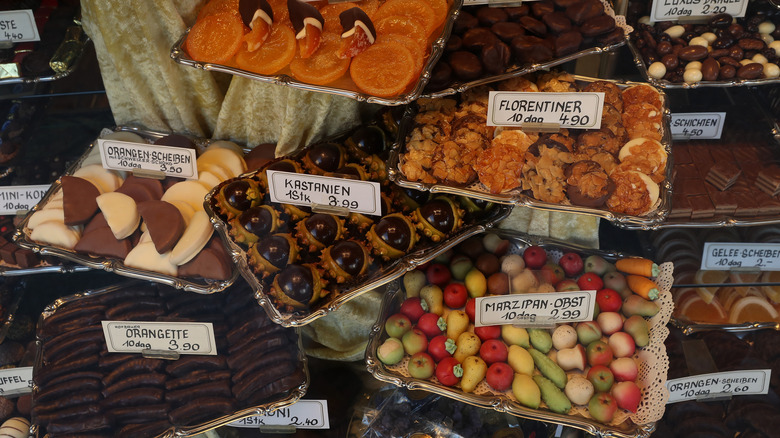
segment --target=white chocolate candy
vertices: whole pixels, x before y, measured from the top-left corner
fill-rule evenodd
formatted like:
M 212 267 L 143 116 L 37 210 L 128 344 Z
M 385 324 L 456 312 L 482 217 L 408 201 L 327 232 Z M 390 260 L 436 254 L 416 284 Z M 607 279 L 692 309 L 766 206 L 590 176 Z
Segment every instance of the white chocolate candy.
M 649 76 L 656 79 L 660 79 L 665 76 L 667 71 L 665 65 L 661 62 L 657 61 L 653 63 L 648 67 L 648 72 Z
M 209 192 L 212 188 L 221 183 L 222 180 L 212 173 L 208 171 L 199 171 L 198 176 L 198 180 Z
M 202 172 L 209 172 L 213 174 L 222 181 L 232 178 L 231 175 L 232 173 L 230 169 L 218 163 L 203 162 L 199 160 L 197 162 L 197 166 L 199 174 Z
M 81 233 L 81 227 L 68 227 L 63 223 L 55 221 L 48 221 L 40 224 L 31 232 L 30 237 L 33 241 L 66 249 L 73 249 L 80 239 Z
M 773 78 L 777 78 L 780 77 L 780 68 L 777 64 L 771 63 L 766 63 L 764 66 L 763 73 L 765 77 L 769 79 Z
M 717 39 L 717 35 L 711 32 L 706 32 L 701 35 L 702 39 L 703 38 L 710 44 L 711 44 Z
M 177 183 L 168 188 L 161 198 L 161 200 L 173 203 L 172 201 L 179 200 L 186 202 L 196 210 L 203 210 L 203 204 L 205 196 L 208 194 L 208 191 L 203 185 L 196 181 L 192 180 L 185 180 Z
M 678 38 L 682 36 L 685 32 L 685 28 L 681 25 L 676 25 L 668 28 L 664 31 L 668 35 L 673 38 Z
M 703 76 L 701 70 L 697 69 L 686 69 L 684 73 L 683 78 L 685 82 L 690 84 L 697 83 L 701 81 Z
M 44 208 L 33 213 L 30 217 L 27 223 L 27 228 L 33 230 L 43 223 L 50 222 L 58 222 L 64 225 L 64 210 L 60 209 L 52 208 Z
M 710 45 L 709 44 L 708 40 L 702 37 L 693 37 L 689 42 L 689 46 L 699 45 L 700 46 L 707 47 Z
M 105 169 L 99 164 L 92 164 L 82 167 L 75 172 L 74 172 L 73 176 L 80 177 L 89 181 L 97 187 L 101 194 L 115 191 L 117 189 L 121 186 L 123 179 L 117 172 Z
M 0 427 L 0 438 L 25 438 L 29 436 L 30 432 L 29 430 L 30 426 L 30 422 L 26 418 L 20 417 L 15 417 L 7 420 Z
M 219 148 L 228 149 L 240 156 L 243 156 L 244 153 L 242 148 L 237 144 L 231 141 L 222 140 L 218 140 L 209 144 L 206 149 L 208 150 L 214 148 Z
M 768 46 L 773 42 L 775 41 L 774 37 L 772 35 L 768 34 L 760 34 L 761 38 Z
M 773 49 L 778 57 L 779 55 L 780 57 L 780 40 L 774 40 L 776 41 L 772 41 L 769 45 L 769 48 Z
M 117 192 L 111 192 L 99 195 L 96 199 L 97 203 L 116 239 L 123 239 L 131 235 L 138 227 L 140 223 L 140 215 L 138 211 L 136 203 L 130 196 Z
M 769 21 L 765 21 L 761 23 L 760 23 L 758 27 L 758 32 L 761 34 L 770 34 L 774 32 L 776 28 L 775 24 L 773 22 Z
M 739 61 L 742 66 L 743 66 L 754 63 L 755 62 L 751 59 L 743 59 Z
M 148 242 L 140 243 L 129 252 L 123 263 L 129 267 L 156 272 L 173 276 L 177 276 L 178 268 L 170 262 L 170 252 L 161 255 L 157 252 L 153 242 L 149 241 Z
M 183 265 L 196 256 L 208 242 L 213 233 L 214 229 L 206 212 L 202 210 L 195 213 L 192 219 L 179 240 L 172 250 L 170 256 L 170 262 L 175 265 Z
M 753 62 L 759 63 L 763 65 L 768 63 L 768 59 L 763 55 L 759 53 L 759 54 L 754 55 L 752 59 Z
M 173 200 L 169 201 L 172 204 L 178 209 L 182 216 L 185 222 L 185 226 L 189 224 L 192 217 L 196 212 L 196 209 L 186 202 L 181 200 Z
M 694 61 L 687 63 L 684 70 L 693 69 L 701 70 L 702 64 L 700 61 Z
M 218 163 L 229 170 L 231 173 L 230 177 L 236 177 L 245 172 L 247 168 L 242 156 L 229 149 L 217 147 L 208 149 L 196 160 L 203 163 Z
M 651 24 L 650 17 L 648 16 L 643 16 L 639 18 L 638 23 L 643 24 L 649 25 Z

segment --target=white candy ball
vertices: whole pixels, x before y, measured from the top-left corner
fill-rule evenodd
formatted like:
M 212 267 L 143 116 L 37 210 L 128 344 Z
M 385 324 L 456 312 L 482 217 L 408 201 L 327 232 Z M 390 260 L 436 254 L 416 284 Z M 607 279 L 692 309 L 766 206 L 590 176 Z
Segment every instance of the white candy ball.
M 763 72 L 765 77 L 768 78 L 776 78 L 780 77 L 780 66 L 777 65 L 772 63 L 766 63 L 764 66 Z
M 700 70 L 701 70 L 702 64 L 700 61 L 692 61 L 685 65 L 685 70 L 693 69 Z
M 780 40 L 775 40 L 769 44 L 769 48 L 773 49 L 778 57 L 779 55 L 780 57 Z
M 745 65 L 751 64 L 755 62 L 751 59 L 742 59 L 741 61 L 740 59 L 740 64 L 744 66 Z
M 774 41 L 775 41 L 773 36 L 769 34 L 760 34 L 761 38 L 765 43 L 765 44 L 769 45 Z
M 676 25 L 668 28 L 663 32 L 667 33 L 670 37 L 674 38 L 678 38 L 682 36 L 685 32 L 685 28 L 681 25 Z
M 644 16 L 638 19 L 638 23 L 643 24 L 650 25 L 650 17 L 648 16 Z
M 700 82 L 702 79 L 702 72 L 697 69 L 686 69 L 683 78 L 686 83 L 692 84 Z
M 706 32 L 704 33 L 700 36 L 709 42 L 710 44 L 716 40 L 718 36 L 711 32 Z
M 709 42 L 705 38 L 701 37 L 693 37 L 689 42 L 689 46 L 693 46 L 696 45 L 700 46 L 707 47 L 709 46 Z
M 764 64 L 768 63 L 768 59 L 764 56 L 761 54 L 757 54 L 753 56 L 752 61 L 756 62 L 757 63 Z
M 758 27 L 758 32 L 761 34 L 770 34 L 775 31 L 776 27 L 775 24 L 769 21 L 765 21 L 765 22 L 760 23 Z
M 660 79 L 664 77 L 667 71 L 665 66 L 662 62 L 656 61 L 649 66 L 648 71 L 649 76 L 656 79 Z

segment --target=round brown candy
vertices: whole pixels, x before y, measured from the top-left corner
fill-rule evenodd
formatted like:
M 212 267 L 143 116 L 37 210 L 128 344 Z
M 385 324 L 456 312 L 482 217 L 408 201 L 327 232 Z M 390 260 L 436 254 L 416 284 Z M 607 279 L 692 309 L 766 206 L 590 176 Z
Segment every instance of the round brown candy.
M 664 65 L 665 66 L 667 71 L 673 70 L 677 68 L 679 64 L 679 58 L 673 54 L 667 54 L 667 55 L 662 56 L 661 61 Z
M 580 26 L 580 30 L 585 37 L 593 37 L 604 34 L 613 30 L 616 26 L 614 18 L 608 15 L 601 15 L 587 20 Z
M 483 67 L 488 73 L 495 74 L 500 74 L 505 72 L 511 57 L 511 52 L 509 46 L 502 41 L 498 41 L 492 45 L 484 46 L 482 49 L 480 58 L 482 61 Z
M 505 22 L 500 22 L 493 25 L 490 29 L 499 39 L 505 42 L 510 42 L 514 37 L 526 34 L 523 28 L 520 24 L 513 22 L 507 21 Z
M 566 16 L 563 12 L 558 11 L 547 14 L 543 16 L 542 20 L 546 25 L 550 31 L 556 34 L 560 34 L 567 31 L 571 30 L 572 26 L 571 22 Z
M 465 81 L 469 81 L 477 79 L 482 73 L 482 64 L 476 55 L 467 51 L 458 51 L 450 54 L 449 59 L 449 64 L 452 69 L 454 75 L 459 79 Z
M 496 35 L 487 28 L 478 27 L 468 30 L 462 37 L 462 45 L 464 49 L 476 52 L 479 52 L 485 46 L 495 43 L 498 39 Z
M 566 9 L 566 14 L 575 24 L 581 24 L 590 19 L 594 18 L 603 14 L 604 10 L 603 4 L 598 0 L 583 0 L 583 1 L 575 4 Z
M 540 36 L 544 36 L 547 32 L 547 28 L 544 23 L 530 16 L 526 16 L 521 18 L 519 22 L 522 27 L 527 31 L 532 34 Z
M 729 48 L 729 54 L 728 56 L 738 61 L 744 58 L 744 52 L 742 48 L 737 45 L 734 45 Z
M 444 48 L 445 52 L 451 52 L 459 50 L 462 48 L 462 38 L 457 35 L 451 35 L 447 41 Z
M 581 33 L 577 31 L 568 31 L 560 34 L 555 40 L 555 51 L 556 57 L 562 57 L 577 52 L 581 45 L 583 40 Z
M 552 1 L 536 1 L 531 3 L 531 11 L 533 15 L 539 18 L 543 18 L 546 15 L 551 13 L 556 9 Z
M 449 64 L 443 60 L 439 60 L 434 67 L 431 74 L 431 77 L 428 83 L 429 87 L 436 90 L 444 88 L 450 85 L 452 81 L 452 70 Z
M 476 13 L 476 16 L 480 25 L 487 27 L 489 27 L 496 23 L 506 21 L 508 20 L 508 14 L 501 8 L 496 8 L 485 6 L 478 9 Z
M 511 43 L 512 52 L 520 62 L 529 63 L 538 63 L 547 61 L 553 58 L 554 50 L 554 45 L 550 41 L 529 35 L 525 35 L 514 38 Z
M 757 79 L 761 77 L 763 72 L 763 65 L 759 63 L 751 63 L 742 66 L 737 70 L 736 77 L 743 79 Z
M 507 13 L 509 21 L 517 21 L 521 18 L 530 14 L 530 9 L 527 4 L 523 4 L 518 7 L 507 7 L 503 9 Z
M 746 51 L 758 51 L 764 49 L 766 45 L 763 40 L 759 39 L 751 38 L 741 38 L 737 43 L 739 47 Z
M 719 57 L 719 62 L 723 65 L 729 65 L 733 67 L 737 68 L 741 67 L 741 63 L 733 58 L 729 56 L 725 56 L 720 58 Z
M 687 46 L 680 50 L 679 54 L 679 58 L 685 61 L 698 61 L 704 59 L 708 54 L 707 48 L 703 46 L 695 45 Z
M 452 32 L 459 35 L 465 33 L 468 29 L 476 28 L 479 24 L 478 19 L 473 15 L 465 11 L 461 11 L 453 24 L 453 28 Z
M 625 40 L 625 34 L 622 28 L 618 27 L 609 32 L 600 36 L 597 38 L 598 42 L 602 45 L 609 45 L 616 44 L 624 40 Z
M 671 43 L 667 41 L 662 41 L 658 43 L 656 47 L 656 51 L 658 55 L 663 56 L 671 53 L 673 48 Z
M 719 75 L 719 79 L 724 80 L 728 80 L 733 79 L 736 75 L 736 69 L 735 67 L 731 65 L 725 64 L 720 67 Z
M 720 67 L 717 61 L 713 57 L 709 57 L 703 61 L 701 66 L 702 78 L 705 81 L 713 81 L 717 80 L 720 71 Z

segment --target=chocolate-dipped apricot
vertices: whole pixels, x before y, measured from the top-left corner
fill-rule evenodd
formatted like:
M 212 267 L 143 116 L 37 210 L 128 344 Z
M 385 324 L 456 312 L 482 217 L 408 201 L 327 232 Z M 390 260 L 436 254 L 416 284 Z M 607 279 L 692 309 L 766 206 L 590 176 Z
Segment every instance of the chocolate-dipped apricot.
M 230 221 L 230 234 L 236 242 L 248 245 L 257 242 L 259 238 L 278 231 L 282 224 L 278 212 L 268 205 L 262 205 L 249 208 L 238 216 Z
M 342 59 L 355 57 L 376 42 L 376 30 L 369 16 L 359 7 L 352 7 L 340 13 L 339 18 L 342 29 L 342 44 L 337 54 Z
M 273 24 L 273 11 L 269 3 L 265 0 L 240 0 L 238 5 L 239 13 L 245 26 L 249 27 L 250 31 L 244 36 L 244 40 L 247 44 L 247 48 L 249 52 L 253 52 L 261 47 L 271 33 L 271 28 Z
M 291 264 L 279 272 L 275 277 L 270 289 L 269 295 L 275 299 L 275 303 L 278 307 L 281 306 L 285 309 L 296 310 L 300 310 L 308 308 L 311 304 L 317 301 L 322 295 L 322 290 L 324 281 L 319 272 L 313 265 L 307 264 Z
M 291 263 L 298 260 L 298 246 L 294 239 L 289 234 L 279 233 L 261 238 L 258 242 L 250 246 L 248 253 L 248 259 L 257 274 L 261 274 L 263 278 L 277 272 Z
M 344 233 L 344 229 L 343 220 L 334 215 L 322 213 L 316 213 L 300 221 L 296 225 L 296 237 L 303 248 L 307 248 L 309 252 L 314 252 L 319 251 L 335 242 L 343 237 Z
M 322 251 L 321 261 L 322 265 L 325 269 L 325 275 L 332 279 L 337 283 L 343 283 L 353 278 L 355 278 L 363 274 L 367 271 L 371 261 L 368 250 L 362 243 L 350 240 L 342 240 L 333 245 L 326 248 Z
M 452 199 L 448 197 L 436 197 L 420 207 L 413 212 L 412 218 L 415 223 L 417 228 L 421 233 L 435 242 L 439 242 L 449 234 L 455 231 L 462 226 L 464 211 L 456 206 Z
M 395 259 L 401 257 L 411 250 L 418 239 L 417 233 L 411 221 L 405 215 L 398 213 L 394 213 L 384 217 L 378 222 L 372 226 L 367 235 L 372 252 L 386 260 Z

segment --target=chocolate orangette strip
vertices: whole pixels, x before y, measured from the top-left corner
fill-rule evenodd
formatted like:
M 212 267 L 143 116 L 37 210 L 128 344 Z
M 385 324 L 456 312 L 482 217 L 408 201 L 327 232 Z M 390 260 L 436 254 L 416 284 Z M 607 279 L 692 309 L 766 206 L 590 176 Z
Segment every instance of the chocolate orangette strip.
M 221 294 L 203 296 L 186 294 L 161 285 L 139 284 L 82 297 L 75 301 L 65 298 L 65 303 L 47 314 L 39 328 L 42 362 L 32 372 L 37 386 L 33 394 L 32 420 L 48 436 L 157 436 L 174 426 L 179 430 L 208 424 L 239 410 L 255 408 L 262 404 L 288 401 L 294 391 L 306 386 L 306 372 L 302 366 L 298 332 L 274 324 L 256 303 L 251 288 L 238 285 Z M 213 322 L 218 355 L 183 355 L 175 361 L 147 358 L 139 354 L 108 352 L 103 335 L 101 321 L 133 321 L 150 320 L 161 322 Z

